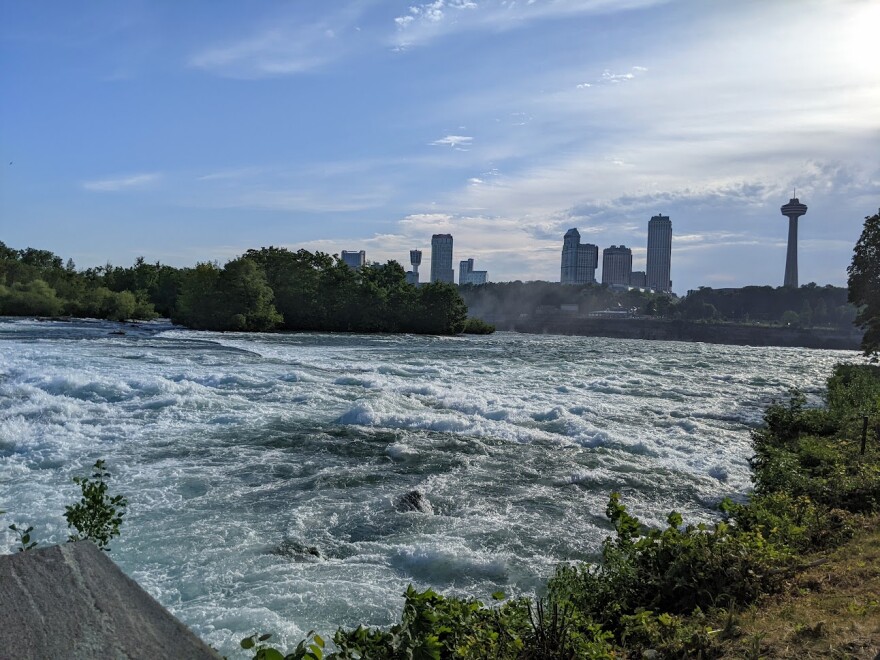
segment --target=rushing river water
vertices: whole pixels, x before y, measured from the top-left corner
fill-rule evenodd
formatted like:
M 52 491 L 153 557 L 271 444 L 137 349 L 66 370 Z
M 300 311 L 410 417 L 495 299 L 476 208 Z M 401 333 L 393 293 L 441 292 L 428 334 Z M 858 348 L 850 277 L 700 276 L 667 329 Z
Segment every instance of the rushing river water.
M 0 552 L 15 549 L 9 522 L 29 522 L 41 544 L 66 539 L 64 507 L 79 498 L 71 477 L 86 474 L 96 459 L 105 458 L 113 474 L 110 491 L 126 494 L 131 506 L 111 555 L 124 570 L 210 644 L 233 656 L 239 639 L 255 631 L 275 633 L 275 639 L 293 642 L 311 628 L 330 634 L 338 625 L 389 624 L 398 617 L 406 584 L 484 598 L 499 588 L 508 593 L 533 593 L 561 560 L 594 558 L 608 529 L 603 513 L 610 491 L 621 490 L 626 504 L 647 522 L 660 524 L 673 507 L 690 520 L 709 520 L 723 495 L 742 496 L 749 488 L 749 429 L 759 423 L 765 404 L 797 385 L 817 400 L 833 364 L 857 358 L 848 352 L 511 334 L 454 338 L 309 334 L 268 335 L 189 332 L 159 322 L 124 328 L 125 336 L 109 334 L 121 326 L 97 322 L 55 323 L 0 319 L 0 509 L 7 510 L 0 533 Z M 396 499 L 416 489 L 428 500 L 423 511 L 401 511 Z

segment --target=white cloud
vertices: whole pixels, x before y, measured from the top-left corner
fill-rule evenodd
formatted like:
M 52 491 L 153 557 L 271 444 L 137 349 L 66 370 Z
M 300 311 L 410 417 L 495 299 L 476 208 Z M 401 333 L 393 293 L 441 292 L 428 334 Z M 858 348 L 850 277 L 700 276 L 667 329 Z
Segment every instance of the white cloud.
M 454 148 L 471 146 L 474 138 L 470 136 L 448 135 L 444 137 L 429 143 L 433 146 L 450 146 Z
M 470 30 L 485 30 L 498 31 L 516 28 L 533 21 L 560 18 L 581 14 L 619 12 L 663 3 L 669 0 L 551 0 L 520 2 L 513 0 L 435 0 L 409 6 L 408 13 L 394 18 L 398 30 L 393 44 L 399 51 L 410 46 L 423 44 L 455 32 Z
M 161 173 L 144 173 L 132 175 L 124 176 L 82 182 L 82 187 L 86 190 L 96 192 L 111 192 L 148 187 L 149 185 L 158 181 L 162 177 Z

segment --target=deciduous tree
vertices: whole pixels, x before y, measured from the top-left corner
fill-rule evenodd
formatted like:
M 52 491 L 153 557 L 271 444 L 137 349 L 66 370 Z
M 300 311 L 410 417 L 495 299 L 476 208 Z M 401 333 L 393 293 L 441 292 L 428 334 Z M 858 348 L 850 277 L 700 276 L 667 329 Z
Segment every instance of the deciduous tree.
M 880 350 L 880 211 L 875 215 L 866 217 L 862 233 L 855 246 L 852 262 L 848 269 L 849 301 L 859 308 L 855 323 L 866 330 L 861 344 L 865 355 L 876 357 Z

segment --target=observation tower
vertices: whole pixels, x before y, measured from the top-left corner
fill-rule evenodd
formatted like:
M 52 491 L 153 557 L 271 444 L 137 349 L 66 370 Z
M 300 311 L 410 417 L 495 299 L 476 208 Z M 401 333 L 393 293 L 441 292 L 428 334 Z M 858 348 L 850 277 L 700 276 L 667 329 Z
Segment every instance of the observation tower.
M 798 218 L 806 214 L 808 207 L 800 202 L 797 197 L 792 197 L 789 202 L 781 207 L 781 214 L 789 218 L 789 226 L 787 252 L 784 282 L 784 287 L 798 288 L 798 265 L 797 252 Z

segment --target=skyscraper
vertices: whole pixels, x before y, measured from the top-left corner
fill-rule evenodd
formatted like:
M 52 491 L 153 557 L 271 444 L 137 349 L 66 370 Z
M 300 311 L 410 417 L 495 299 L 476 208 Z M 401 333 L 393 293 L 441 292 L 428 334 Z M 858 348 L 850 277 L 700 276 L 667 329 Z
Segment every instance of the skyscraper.
M 487 281 L 487 271 L 478 271 L 474 270 L 474 258 L 468 258 L 470 259 L 460 261 L 459 276 L 459 285 L 471 284 L 478 285 L 485 284 Z
M 366 262 L 365 254 L 365 250 L 355 251 L 349 251 L 343 250 L 341 254 L 342 261 L 351 268 L 356 269 L 364 266 Z
M 635 287 L 642 289 L 646 288 L 646 271 L 632 271 L 630 278 L 630 286 Z
M 632 269 L 632 254 L 631 249 L 621 244 L 621 246 L 612 246 L 603 250 L 602 284 L 622 286 L 629 286 L 630 280 Z
M 591 244 L 580 244 L 580 233 L 575 227 L 567 231 L 564 237 L 561 261 L 561 284 L 582 284 L 595 282 L 595 271 L 598 265 L 598 246 Z
M 784 281 L 784 287 L 798 288 L 798 256 L 797 252 L 798 218 L 807 213 L 807 206 L 799 202 L 799 198 L 793 197 L 789 202 L 781 207 L 781 213 L 789 218 L 789 226 L 787 251 Z
M 646 283 L 647 287 L 659 292 L 671 292 L 672 288 L 671 275 L 671 261 L 672 227 L 669 216 L 657 215 L 651 218 L 648 227 L 646 277 Z
M 451 234 L 433 234 L 431 242 L 431 282 L 441 282 L 454 283 L 453 256 L 453 238 Z

